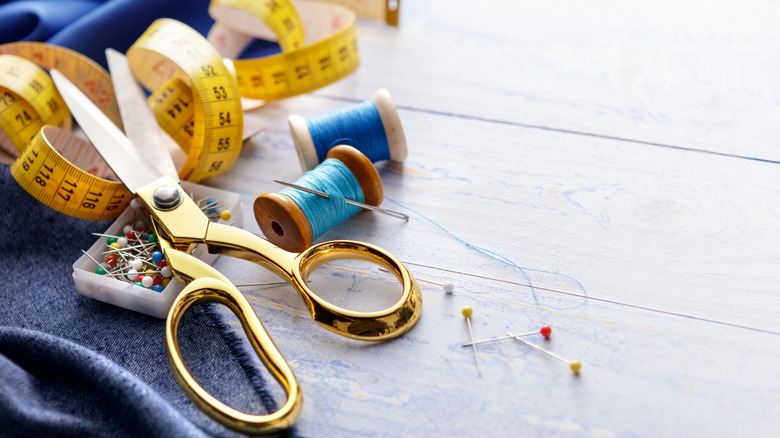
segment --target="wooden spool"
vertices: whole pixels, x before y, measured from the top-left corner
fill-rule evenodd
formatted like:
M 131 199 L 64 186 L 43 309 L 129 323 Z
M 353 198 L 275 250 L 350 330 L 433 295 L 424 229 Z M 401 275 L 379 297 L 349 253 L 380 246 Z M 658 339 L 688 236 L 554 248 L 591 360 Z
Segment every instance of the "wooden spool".
M 307 217 L 298 205 L 289 197 L 283 194 L 274 192 L 261 195 L 256 198 L 253 208 L 256 220 L 266 238 L 271 242 L 283 249 L 293 252 L 300 252 L 311 246 L 313 239 L 313 232 Z M 377 170 L 368 158 L 362 153 L 351 146 L 339 145 L 330 150 L 326 158 L 335 158 L 342 162 L 353 174 L 359 183 L 364 194 L 364 203 L 375 206 L 379 206 L 383 199 L 383 186 Z
M 390 94 L 386 89 L 382 88 L 375 92 L 372 97 L 380 116 L 388 143 L 390 160 L 400 163 L 406 159 L 408 151 L 403 128 L 395 105 Z M 290 115 L 288 121 L 301 165 L 304 172 L 314 169 L 319 163 L 317 152 L 305 118 L 297 115 Z

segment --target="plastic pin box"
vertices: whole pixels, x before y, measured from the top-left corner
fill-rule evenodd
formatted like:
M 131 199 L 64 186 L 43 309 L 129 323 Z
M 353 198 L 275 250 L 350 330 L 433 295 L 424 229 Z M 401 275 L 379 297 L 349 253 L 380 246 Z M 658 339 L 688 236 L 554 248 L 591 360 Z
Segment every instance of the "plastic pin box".
M 174 277 L 161 293 L 156 291 L 107 276 L 97 274 L 94 272 L 97 267 L 89 257 L 82 255 L 73 265 L 73 276 L 77 289 L 82 295 L 159 318 L 166 318 L 173 301 L 185 286 Z M 228 222 L 237 227 L 243 226 L 243 214 L 240 196 L 234 193 L 183 181 L 180 185 L 196 202 L 210 198 L 215 198 L 220 210 L 230 210 L 231 218 Z M 104 233 L 108 235 L 122 235 L 122 228 L 133 221 L 135 211 L 128 207 Z M 87 252 L 91 257 L 105 265 L 105 252 L 108 248 L 106 236 L 99 238 Z M 190 254 L 207 263 L 212 265 L 218 256 L 207 252 L 206 245 L 200 245 Z

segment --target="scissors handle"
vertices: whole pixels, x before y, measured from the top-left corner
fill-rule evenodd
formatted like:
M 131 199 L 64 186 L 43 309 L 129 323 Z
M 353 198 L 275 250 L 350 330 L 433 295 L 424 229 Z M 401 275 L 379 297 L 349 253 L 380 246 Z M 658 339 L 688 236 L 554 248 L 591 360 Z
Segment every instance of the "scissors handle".
M 194 202 L 187 196 L 182 197 L 181 204 L 168 209 L 155 208 L 155 193 L 164 186 L 180 187 L 167 176 L 138 189 L 137 195 L 152 212 L 156 229 L 162 232 L 161 242 L 170 240 L 172 247 L 185 250 L 193 244 L 204 243 L 208 245 L 209 252 L 241 258 L 262 265 L 292 284 L 300 293 L 315 321 L 324 327 L 339 334 L 355 339 L 378 341 L 396 337 L 411 329 L 419 319 L 422 306 L 422 297 L 418 284 L 406 267 L 397 259 L 382 249 L 366 243 L 351 241 L 331 241 L 312 246 L 300 253 L 289 252 L 258 236 L 242 229 L 219 223 L 211 223 Z M 396 303 L 384 310 L 372 312 L 356 312 L 333 305 L 320 297 L 309 288 L 307 280 L 311 272 L 324 263 L 339 259 L 356 259 L 370 262 L 386 268 L 401 282 L 402 295 Z M 169 264 L 174 273 L 186 283 L 195 279 L 212 276 L 192 271 L 186 261 L 180 264 L 169 260 Z
M 219 223 L 211 223 L 205 238 L 211 253 L 224 254 L 255 262 L 268 268 L 292 284 L 300 293 L 313 319 L 322 326 L 339 334 L 353 339 L 379 341 L 399 336 L 412 328 L 419 318 L 422 307 L 422 297 L 419 286 L 405 265 L 385 250 L 370 244 L 354 241 L 333 241 L 317 244 L 299 253 L 289 252 L 250 232 Z M 400 281 L 402 288 L 401 298 L 387 309 L 371 312 L 355 312 L 329 303 L 309 288 L 307 280 L 310 273 L 320 265 L 338 259 L 353 259 L 367 261 L 386 268 Z
M 175 377 L 180 386 L 197 407 L 220 423 L 236 431 L 251 434 L 267 434 L 276 433 L 288 428 L 295 422 L 301 411 L 303 399 L 299 385 L 292 371 L 264 328 L 250 304 L 231 282 L 212 267 L 182 252 L 169 247 L 164 249 L 169 260 L 180 265 L 187 265 L 191 274 L 200 276 L 189 283 L 174 301 L 166 321 L 166 340 L 169 361 Z M 251 415 L 240 412 L 222 403 L 202 388 L 189 372 L 181 356 L 177 333 L 180 320 L 190 306 L 205 302 L 215 302 L 226 305 L 238 317 L 253 348 L 270 372 L 285 390 L 287 399 L 282 407 L 275 412 L 265 415 Z

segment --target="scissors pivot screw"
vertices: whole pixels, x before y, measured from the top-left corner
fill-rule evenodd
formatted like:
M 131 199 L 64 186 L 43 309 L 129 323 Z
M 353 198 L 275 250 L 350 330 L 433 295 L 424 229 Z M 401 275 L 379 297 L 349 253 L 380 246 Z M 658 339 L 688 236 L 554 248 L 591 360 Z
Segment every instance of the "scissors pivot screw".
M 181 192 L 178 188 L 171 185 L 164 185 L 157 188 L 153 193 L 152 198 L 153 206 L 157 209 L 163 211 L 173 210 L 181 204 L 182 200 Z

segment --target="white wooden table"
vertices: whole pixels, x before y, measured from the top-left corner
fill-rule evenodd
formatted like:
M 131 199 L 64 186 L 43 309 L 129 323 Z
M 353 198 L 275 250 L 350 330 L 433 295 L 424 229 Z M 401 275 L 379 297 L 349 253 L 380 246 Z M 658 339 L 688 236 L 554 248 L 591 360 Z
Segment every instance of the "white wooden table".
M 246 209 L 245 228 L 260 233 L 250 209 L 256 195 L 281 189 L 272 179 L 295 181 L 301 174 L 285 117 L 294 113 L 308 118 L 368 98 L 377 88 L 386 87 L 397 103 L 411 153 L 403 165 L 378 164 L 387 199 L 384 206 L 411 214 L 409 223 L 364 211 L 322 237 L 364 240 L 385 248 L 407 263 L 420 280 L 455 283 L 455 293 L 447 296 L 438 285 L 422 282 L 424 305 L 420 324 L 400 339 L 377 345 L 343 339 L 314 325 L 291 286 L 245 287 L 261 319 L 302 383 L 305 405 L 295 430 L 303 436 L 780 436 L 780 186 L 777 124 L 780 119 L 780 4 L 755 0 L 737 2 L 651 1 L 459 1 L 409 0 L 402 3 L 400 28 L 364 21 L 358 23 L 362 66 L 348 78 L 312 94 L 275 103 L 246 115 L 246 120 L 267 128 L 244 147 L 238 164 L 208 184 L 241 193 Z M 350 272 L 325 272 L 312 283 L 350 292 L 329 297 L 350 308 L 383 307 L 395 297 L 380 296 L 382 273 L 375 270 L 356 279 Z M 581 375 L 575 377 L 566 366 L 513 340 L 478 346 L 482 378 L 478 375 L 471 349 L 459 347 L 470 339 L 461 308 L 472 306 L 475 338 L 485 339 L 552 326 L 552 339 L 528 339 L 583 364 Z M 216 266 L 237 283 L 275 280 L 271 274 L 246 262 L 221 257 Z M 494 252 L 517 264 L 511 267 L 468 246 L 463 241 Z M 368 295 L 352 292 L 379 283 Z

